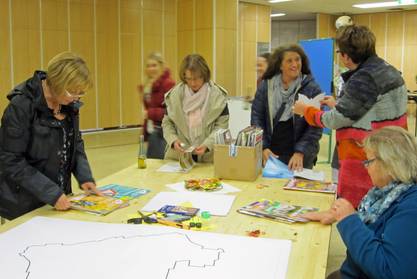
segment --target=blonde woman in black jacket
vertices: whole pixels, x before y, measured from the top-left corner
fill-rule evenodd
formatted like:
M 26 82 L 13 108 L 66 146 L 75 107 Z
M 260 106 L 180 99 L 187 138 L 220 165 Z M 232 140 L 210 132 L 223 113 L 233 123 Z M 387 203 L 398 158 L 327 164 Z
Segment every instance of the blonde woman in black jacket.
M 85 152 L 79 129 L 79 100 L 92 85 L 90 74 L 85 62 L 79 57 L 72 53 L 67 52 L 56 55 L 49 63 L 47 72 L 36 71 L 33 76 L 13 89 L 7 96 L 10 101 L 4 112 L 1 122 L 0 133 L 0 216 L 9 219 L 13 219 L 44 205 L 48 204 L 59 210 L 65 210 L 70 208 L 70 202 L 66 196 L 72 192 L 71 185 L 71 172 L 75 176 L 83 190 L 100 194 L 97 190 Z

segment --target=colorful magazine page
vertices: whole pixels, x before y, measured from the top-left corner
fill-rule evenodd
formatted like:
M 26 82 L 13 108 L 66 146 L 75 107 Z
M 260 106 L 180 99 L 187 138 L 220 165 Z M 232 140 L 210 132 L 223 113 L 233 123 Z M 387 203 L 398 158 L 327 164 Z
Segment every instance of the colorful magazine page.
M 222 182 L 217 178 L 207 178 L 203 179 L 189 179 L 184 181 L 184 188 L 190 191 L 205 191 L 209 192 L 218 191 L 222 189 L 223 187 Z
M 111 184 L 103 186 L 97 188 L 106 196 L 112 197 L 116 199 L 121 199 L 127 201 L 132 199 L 137 198 L 150 192 L 150 190 L 146 189 L 142 189 L 133 187 L 114 184 Z
M 194 216 L 198 213 L 200 209 L 199 208 L 187 207 L 171 205 L 166 205 L 161 208 L 157 211 L 167 214 L 174 214 L 188 216 Z
M 276 158 L 272 156 L 270 156 L 265 165 L 262 172 L 263 177 L 272 178 L 293 178 L 293 172 L 289 170 L 287 165 Z
M 124 207 L 128 205 L 128 201 L 107 196 L 99 196 L 93 195 L 80 194 L 68 198 L 71 203 L 71 208 L 82 211 L 99 215 L 105 215 L 119 208 Z
M 310 180 L 302 179 L 290 179 L 283 188 L 287 190 L 293 190 L 306 191 L 313 192 L 330 193 L 334 193 L 336 192 L 337 184 L 336 184 L 329 182 L 314 181 Z
M 310 221 L 304 218 L 298 216 L 303 213 L 318 211 L 318 208 L 307 207 L 282 203 L 278 201 L 262 200 L 252 203 L 239 209 L 238 208 L 238 212 L 258 217 L 270 219 L 287 223 L 293 223 L 300 222 L 304 223 Z

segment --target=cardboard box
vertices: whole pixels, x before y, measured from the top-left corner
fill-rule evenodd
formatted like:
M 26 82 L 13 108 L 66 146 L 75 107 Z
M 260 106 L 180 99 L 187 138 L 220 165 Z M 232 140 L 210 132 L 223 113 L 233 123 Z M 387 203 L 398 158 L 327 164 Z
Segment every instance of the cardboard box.
M 214 176 L 220 178 L 234 180 L 255 181 L 260 174 L 262 169 L 262 142 L 260 142 L 254 147 L 240 146 L 236 146 L 235 153 L 232 157 L 233 152 L 230 152 L 230 145 L 214 145 Z

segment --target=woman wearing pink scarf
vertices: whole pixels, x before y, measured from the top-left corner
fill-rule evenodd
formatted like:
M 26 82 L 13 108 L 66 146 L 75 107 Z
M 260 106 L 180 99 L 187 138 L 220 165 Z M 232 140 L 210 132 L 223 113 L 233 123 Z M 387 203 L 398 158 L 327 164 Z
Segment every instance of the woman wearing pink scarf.
M 165 159 L 176 159 L 190 147 L 195 149 L 192 151 L 194 161 L 207 162 L 213 161 L 213 152 L 214 136 L 216 131 L 221 128 L 228 128 L 229 113 L 227 106 L 227 91 L 210 80 L 210 70 L 205 59 L 200 55 L 196 54 L 192 54 L 185 57 L 180 68 L 180 78 L 182 82 L 177 85 L 173 88 L 165 95 L 166 113 L 163 119 L 162 124 L 164 137 L 167 143 L 167 149 L 165 153 Z

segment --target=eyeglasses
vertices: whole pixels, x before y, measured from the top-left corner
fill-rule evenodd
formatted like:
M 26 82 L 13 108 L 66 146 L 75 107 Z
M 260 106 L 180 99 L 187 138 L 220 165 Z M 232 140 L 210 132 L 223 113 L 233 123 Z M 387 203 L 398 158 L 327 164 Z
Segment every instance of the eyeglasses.
M 184 79 L 186 82 L 195 81 L 193 82 L 203 79 L 201 76 L 195 77 L 189 77 L 185 76 Z
M 75 94 L 71 93 L 66 90 L 65 89 L 65 93 L 66 93 L 68 97 L 76 98 L 80 98 L 84 96 L 85 96 L 86 93 L 82 91 L 77 94 Z
M 368 168 L 372 162 L 373 162 L 378 158 L 372 158 L 374 159 L 363 160 L 362 163 L 366 169 L 367 168 Z

